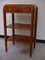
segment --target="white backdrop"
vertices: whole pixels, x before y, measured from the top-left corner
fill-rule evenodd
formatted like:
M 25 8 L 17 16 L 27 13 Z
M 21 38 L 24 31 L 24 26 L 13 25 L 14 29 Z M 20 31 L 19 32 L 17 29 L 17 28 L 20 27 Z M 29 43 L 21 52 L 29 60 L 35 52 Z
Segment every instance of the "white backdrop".
M 4 35 L 4 30 L 3 26 L 4 28 L 3 23 L 3 6 L 6 4 L 36 4 L 37 5 L 39 9 L 37 10 L 39 10 L 38 13 L 38 20 L 37 24 L 38 22 L 37 27 L 37 34 L 36 38 L 38 39 L 42 39 L 45 40 L 45 0 L 0 0 L 0 35 Z M 19 31 L 16 30 L 18 34 L 19 33 L 22 32 L 24 35 L 27 34 L 29 35 L 29 31 L 25 31 L 27 32 L 20 30 L 22 31 L 17 30 Z M 10 16 L 7 17 L 8 23 L 12 22 L 10 21 L 11 19 L 11 13 Z M 8 31 L 8 35 L 12 34 L 11 33 L 11 31 Z M 8 15 L 8 14 L 7 13 L 7 15 Z M 27 16 L 27 18 L 28 18 L 28 17 Z M 9 21 L 9 19 L 10 19 L 10 20 Z M 23 33 L 24 32 L 26 33 Z

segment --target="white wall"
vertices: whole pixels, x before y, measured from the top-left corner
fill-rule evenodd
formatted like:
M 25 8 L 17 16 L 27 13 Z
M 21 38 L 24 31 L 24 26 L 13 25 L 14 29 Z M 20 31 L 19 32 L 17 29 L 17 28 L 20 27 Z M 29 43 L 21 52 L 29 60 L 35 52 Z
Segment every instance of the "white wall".
M 4 30 L 3 26 L 4 28 L 3 23 L 3 6 L 6 4 L 10 4 L 8 3 L 13 4 L 13 3 L 16 4 L 36 4 L 37 5 L 39 9 L 37 10 L 39 10 L 38 13 L 38 20 L 37 24 L 38 22 L 37 27 L 37 37 L 35 38 L 40 39 L 41 39 L 45 40 L 45 0 L 0 0 L 0 35 L 4 35 Z M 12 18 L 8 16 L 8 19 L 10 19 Z M 12 33 L 8 31 L 8 34 Z M 25 31 L 24 31 L 27 35 L 29 32 L 26 33 Z M 18 32 L 22 32 L 23 31 L 18 31 Z M 11 17 L 11 14 L 10 15 Z M 9 22 L 10 22 L 10 21 L 9 20 Z

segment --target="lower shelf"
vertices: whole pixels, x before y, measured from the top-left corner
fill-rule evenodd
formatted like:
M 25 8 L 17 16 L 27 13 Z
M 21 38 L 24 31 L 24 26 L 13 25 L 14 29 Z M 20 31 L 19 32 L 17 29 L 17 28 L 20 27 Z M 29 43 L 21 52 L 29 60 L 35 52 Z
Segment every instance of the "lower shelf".
M 27 43 L 30 43 L 31 37 L 29 36 L 20 35 L 16 35 L 14 36 L 15 42 Z M 10 36 L 9 38 L 8 36 L 8 41 L 12 41 L 12 36 Z M 34 39 L 33 37 L 32 39 Z

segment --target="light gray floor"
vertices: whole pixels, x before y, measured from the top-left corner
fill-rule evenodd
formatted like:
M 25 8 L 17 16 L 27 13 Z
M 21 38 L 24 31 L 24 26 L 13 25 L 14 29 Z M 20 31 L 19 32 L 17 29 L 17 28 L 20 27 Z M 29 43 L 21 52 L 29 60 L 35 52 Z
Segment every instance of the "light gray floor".
M 32 58 L 30 58 L 29 53 L 29 46 L 25 44 L 21 44 L 17 43 L 13 46 L 12 42 L 8 42 L 8 52 L 6 54 L 5 49 L 4 39 L 2 38 L 0 38 L 0 60 L 45 60 L 45 44 L 40 43 L 36 43 L 36 47 L 37 48 L 33 49 Z

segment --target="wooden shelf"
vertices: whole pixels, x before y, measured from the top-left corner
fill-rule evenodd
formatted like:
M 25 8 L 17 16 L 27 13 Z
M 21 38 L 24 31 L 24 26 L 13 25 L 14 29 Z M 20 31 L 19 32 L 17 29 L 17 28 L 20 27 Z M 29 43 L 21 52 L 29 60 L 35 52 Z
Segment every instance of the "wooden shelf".
M 31 36 L 27 36 L 21 35 L 15 35 L 14 37 L 16 42 L 17 42 L 21 43 L 19 42 L 24 43 L 29 43 L 30 45 Z M 13 36 L 9 36 L 11 37 L 8 37 L 8 41 L 13 41 L 12 37 L 13 39 Z M 34 38 L 34 37 L 33 36 L 33 38 Z
M 32 28 L 31 24 L 23 24 L 15 23 L 14 26 L 15 29 L 21 29 L 28 30 L 32 29 Z M 6 27 L 8 28 L 13 28 L 12 24 L 11 24 Z

